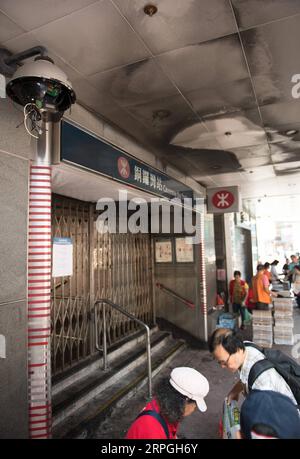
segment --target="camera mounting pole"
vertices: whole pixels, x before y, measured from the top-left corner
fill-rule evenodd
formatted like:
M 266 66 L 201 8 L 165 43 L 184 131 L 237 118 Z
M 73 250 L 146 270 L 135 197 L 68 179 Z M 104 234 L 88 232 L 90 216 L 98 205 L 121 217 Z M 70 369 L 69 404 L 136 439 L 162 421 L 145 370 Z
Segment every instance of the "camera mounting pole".
M 48 51 L 46 47 L 40 46 L 36 46 L 24 51 L 14 54 L 4 48 L 0 48 L 0 73 L 8 77 L 10 77 L 14 74 L 18 67 L 18 66 L 22 65 L 22 61 L 30 58 L 36 56 L 40 56 L 44 58 L 48 58 L 49 59 L 47 55 Z

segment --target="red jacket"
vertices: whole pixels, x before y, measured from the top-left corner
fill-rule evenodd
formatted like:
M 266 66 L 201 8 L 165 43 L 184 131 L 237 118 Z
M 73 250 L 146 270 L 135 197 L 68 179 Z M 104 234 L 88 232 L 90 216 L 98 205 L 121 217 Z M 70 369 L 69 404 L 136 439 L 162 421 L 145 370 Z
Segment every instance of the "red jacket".
M 128 431 L 125 438 L 128 439 L 167 439 L 165 432 L 162 426 L 159 421 L 150 415 L 145 415 L 138 418 L 133 422 Z M 176 432 L 177 432 L 178 424 L 169 424 L 165 418 L 169 431 L 169 439 L 177 439 Z M 154 399 L 145 406 L 144 410 L 152 410 L 160 412 L 159 407 L 155 399 Z
M 229 284 L 229 290 L 231 304 L 233 301 L 233 297 L 234 287 L 235 279 L 232 279 Z M 243 292 L 244 296 L 246 296 L 247 290 L 245 288 L 246 282 L 244 280 L 240 280 L 240 283 L 243 288 Z

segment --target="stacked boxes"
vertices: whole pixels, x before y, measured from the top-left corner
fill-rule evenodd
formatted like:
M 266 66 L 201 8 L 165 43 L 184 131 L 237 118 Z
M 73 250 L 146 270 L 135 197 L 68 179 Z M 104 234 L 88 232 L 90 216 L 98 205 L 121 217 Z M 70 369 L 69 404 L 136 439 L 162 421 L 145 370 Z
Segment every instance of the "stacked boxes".
M 294 345 L 293 329 L 294 325 L 293 314 L 293 297 L 286 297 L 284 298 L 276 298 L 273 300 L 275 313 L 274 316 L 275 320 L 274 335 L 274 340 L 275 344 L 288 345 Z
M 253 318 L 252 322 L 253 326 L 253 342 L 259 346 L 264 347 L 271 348 L 273 343 L 273 319 L 271 310 L 263 311 L 257 310 L 253 310 Z

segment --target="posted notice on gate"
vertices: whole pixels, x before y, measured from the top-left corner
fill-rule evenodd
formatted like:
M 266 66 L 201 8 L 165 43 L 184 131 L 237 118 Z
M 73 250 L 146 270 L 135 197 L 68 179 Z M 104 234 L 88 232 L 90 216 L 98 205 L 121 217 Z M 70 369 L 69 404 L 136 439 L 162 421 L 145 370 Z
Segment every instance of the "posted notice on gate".
M 52 277 L 73 276 L 73 244 L 71 238 L 64 238 L 54 237 L 53 240 L 53 254 L 52 273 Z

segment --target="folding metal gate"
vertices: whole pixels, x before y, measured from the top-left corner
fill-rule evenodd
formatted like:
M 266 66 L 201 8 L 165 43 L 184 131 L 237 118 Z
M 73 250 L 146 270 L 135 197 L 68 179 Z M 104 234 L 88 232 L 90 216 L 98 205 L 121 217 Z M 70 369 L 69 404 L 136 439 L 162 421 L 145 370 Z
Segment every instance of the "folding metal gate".
M 123 307 L 148 324 L 152 324 L 153 310 L 152 267 L 150 235 L 146 234 L 101 234 L 96 231 L 96 222 L 98 215 L 94 204 L 79 201 L 54 194 L 53 198 L 52 225 L 52 237 L 68 237 L 72 239 L 73 245 L 73 276 L 52 279 L 52 307 L 51 311 L 52 333 L 51 349 L 52 363 L 52 374 L 56 375 L 71 367 L 96 352 L 94 335 L 93 306 L 95 301 L 101 298 L 109 299 Z M 107 323 L 107 335 L 109 344 L 113 344 L 134 331 L 137 325 L 116 311 L 108 310 L 106 319 Z M 98 329 L 101 335 L 102 325 L 101 314 L 99 317 Z

